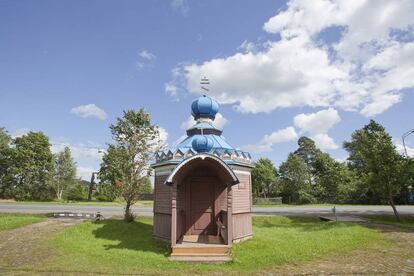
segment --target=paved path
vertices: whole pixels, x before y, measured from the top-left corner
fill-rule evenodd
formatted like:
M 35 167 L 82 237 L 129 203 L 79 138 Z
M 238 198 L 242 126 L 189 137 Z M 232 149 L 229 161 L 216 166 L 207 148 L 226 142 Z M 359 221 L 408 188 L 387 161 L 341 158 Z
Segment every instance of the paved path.
M 42 213 L 65 212 L 91 213 L 100 212 L 105 216 L 115 216 L 123 214 L 123 206 L 94 206 L 88 205 L 84 206 L 80 205 L 67 205 L 45 204 L 30 204 L 8 203 L 0 203 L 0 213 L 4 212 L 15 213 Z M 318 216 L 332 213 L 332 206 L 294 206 L 292 207 L 254 207 L 253 211 L 255 215 L 283 215 Z M 347 215 L 370 215 L 393 214 L 391 207 L 389 206 L 377 205 L 379 206 L 337 206 L 336 209 L 338 214 Z M 153 210 L 152 206 L 137 206 L 132 209 L 139 216 L 153 216 Z M 398 206 L 397 208 L 400 214 L 410 215 L 414 215 L 414 205 L 409 206 Z

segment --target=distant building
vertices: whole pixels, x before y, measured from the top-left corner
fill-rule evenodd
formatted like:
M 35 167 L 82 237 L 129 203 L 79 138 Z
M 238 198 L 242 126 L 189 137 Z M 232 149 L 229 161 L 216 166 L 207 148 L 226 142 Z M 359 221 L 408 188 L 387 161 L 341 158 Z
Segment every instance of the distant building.
M 251 171 L 252 166 L 250 154 L 232 147 L 222 136 L 222 130 L 215 127 L 213 123 L 219 108 L 218 103 L 209 97 L 203 95 L 191 104 L 192 114 L 197 123 L 187 130 L 187 137 L 174 148 L 160 153 L 156 157 L 156 163 L 151 166 L 155 169 L 154 200 L 154 224 L 153 233 L 154 237 L 160 238 L 171 242 L 173 259 L 178 260 L 189 258 L 197 252 L 199 257 L 201 252 L 216 252 L 215 257 L 222 257 L 223 261 L 229 258 L 228 253 L 232 243 L 253 237 L 251 212 L 252 206 Z

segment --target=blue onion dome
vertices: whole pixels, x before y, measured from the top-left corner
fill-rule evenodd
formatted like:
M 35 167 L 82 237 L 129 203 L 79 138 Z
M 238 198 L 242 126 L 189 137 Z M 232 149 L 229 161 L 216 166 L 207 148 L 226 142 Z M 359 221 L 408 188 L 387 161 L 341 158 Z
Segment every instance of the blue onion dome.
M 195 136 L 192 142 L 192 146 L 195 151 L 200 152 L 209 152 L 213 148 L 214 142 L 210 137 L 203 135 L 195 135 Z
M 197 120 L 199 118 L 209 118 L 214 120 L 217 113 L 219 109 L 219 105 L 216 101 L 209 97 L 205 95 L 202 96 L 198 98 L 199 99 L 194 100 L 191 106 L 193 118 Z

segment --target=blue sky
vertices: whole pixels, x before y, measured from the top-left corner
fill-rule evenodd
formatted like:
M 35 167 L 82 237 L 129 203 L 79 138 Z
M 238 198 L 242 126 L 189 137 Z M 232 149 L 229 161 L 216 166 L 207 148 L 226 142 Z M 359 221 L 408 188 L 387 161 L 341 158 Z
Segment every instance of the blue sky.
M 1 0 L 0 5 L 0 124 L 16 137 L 30 130 L 45 132 L 50 137 L 54 151 L 61 150 L 64 145 L 70 145 L 78 165 L 78 174 L 86 179 L 99 167 L 100 157 L 98 150 L 111 141 L 109 126 L 124 109 L 145 107 L 151 114 L 153 121 L 161 127 L 169 145 L 173 145 L 182 135 L 190 114 L 190 104 L 201 92 L 198 84 L 201 76 L 209 76 L 211 83 L 209 95 L 221 102 L 219 125 L 223 126 L 226 139 L 234 146 L 251 151 L 254 157 L 266 156 L 278 164 L 286 159 L 287 154 L 296 148 L 297 137 L 304 135 L 312 136 L 319 146 L 341 161 L 346 158 L 346 152 L 341 149 L 342 142 L 349 139 L 352 132 L 373 118 L 383 124 L 395 139 L 396 146 L 401 150 L 401 134 L 413 128 L 414 44 L 413 20 L 414 5 L 409 1 L 288 1 L 145 1 L 15 1 Z M 414 154 L 414 137 L 408 140 L 410 154 Z

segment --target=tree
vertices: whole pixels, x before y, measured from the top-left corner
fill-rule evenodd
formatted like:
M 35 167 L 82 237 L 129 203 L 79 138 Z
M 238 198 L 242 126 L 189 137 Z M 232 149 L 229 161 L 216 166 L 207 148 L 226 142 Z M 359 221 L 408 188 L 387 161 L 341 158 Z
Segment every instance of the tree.
M 320 151 L 316 146 L 314 141 L 306 136 L 303 136 L 298 139 L 298 148 L 294 153 L 303 159 L 306 164 L 310 170 L 313 166 L 313 163 L 316 156 Z
M 11 137 L 4 128 L 0 128 L 0 198 L 6 198 L 11 196 L 12 176 L 10 169 L 12 161 L 10 144 L 12 140 Z
M 38 199 L 42 200 L 51 198 L 51 190 L 49 185 L 53 175 L 53 154 L 51 153 L 49 141 L 48 137 L 41 132 L 30 132 L 27 134 L 14 140 L 14 148 L 12 154 L 13 162 L 11 170 L 13 175 L 13 194 L 18 199 Z
M 312 188 L 309 182 L 310 176 L 310 172 L 308 167 L 304 160 L 300 157 L 294 153 L 290 153 L 287 160 L 279 166 L 279 172 L 281 183 L 282 197 L 283 195 L 284 202 L 293 203 L 313 203 L 316 201 L 314 197 L 311 193 Z
M 65 147 L 63 151 L 58 153 L 54 158 L 55 162 L 54 170 L 55 168 L 54 178 L 51 184 L 52 187 L 55 192 L 57 200 L 61 200 L 63 194 L 70 186 L 75 184 L 76 178 L 76 165 L 71 155 L 70 147 Z
M 133 215 L 130 208 L 139 198 L 145 188 L 150 171 L 149 161 L 153 158 L 153 154 L 158 150 L 160 142 L 158 128 L 150 122 L 150 115 L 141 108 L 139 111 L 130 110 L 124 111 L 122 118 L 117 118 L 117 123 L 110 126 L 114 144 L 109 146 L 107 153 L 104 154 L 100 172 L 100 178 L 109 181 L 114 185 L 126 202 L 125 213 L 125 220 L 129 221 L 133 220 Z
M 305 136 L 303 136 L 298 139 L 298 148 L 294 153 L 303 159 L 307 166 L 310 173 L 309 174 L 309 178 L 308 180 L 310 184 L 315 184 L 315 180 L 316 174 L 314 166 L 314 162 L 317 154 L 321 153 L 321 151 L 316 147 L 315 142 L 311 139 Z
M 6 128 L 0 128 L 0 151 L 6 149 L 10 147 L 11 137 L 5 129 Z
M 266 198 L 270 196 L 274 193 L 276 187 L 277 177 L 277 170 L 274 166 L 271 160 L 267 158 L 261 158 L 255 163 L 255 167 L 252 171 L 252 182 L 253 194 L 257 197 L 262 196 Z
M 87 197 L 87 187 L 82 180 L 76 179 L 66 188 L 66 189 L 64 193 L 64 198 L 67 200 L 77 200 L 77 201 L 86 199 Z
M 356 191 L 356 180 L 354 174 L 350 171 L 346 165 L 333 159 L 326 153 L 320 151 L 315 156 L 313 163 L 314 170 L 317 184 L 321 190 L 318 196 L 320 201 L 332 203 L 341 203 L 350 202 L 354 196 Z
M 369 187 L 380 199 L 388 202 L 391 206 L 397 219 L 400 220 L 398 212 L 395 206 L 394 199 L 398 194 L 404 184 L 400 178 L 404 171 L 404 160 L 402 156 L 398 154 L 395 147 L 392 142 L 391 136 L 385 131 L 384 127 L 373 120 L 361 129 L 355 131 L 352 135 L 351 142 L 344 142 L 344 147 L 349 153 L 348 162 L 349 160 L 349 167 L 357 172 L 358 176 L 366 180 Z

